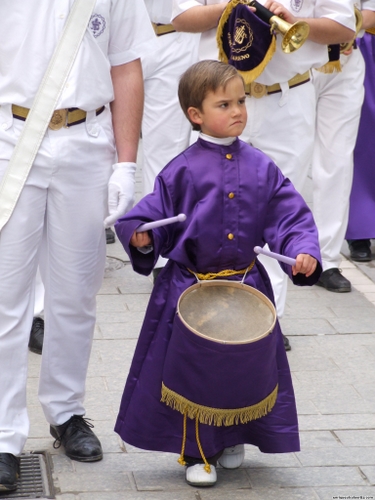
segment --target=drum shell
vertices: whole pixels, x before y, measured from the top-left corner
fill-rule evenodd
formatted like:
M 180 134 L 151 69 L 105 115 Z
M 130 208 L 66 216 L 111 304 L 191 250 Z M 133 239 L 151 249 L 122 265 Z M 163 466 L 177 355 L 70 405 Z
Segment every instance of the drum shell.
M 216 342 L 196 334 L 183 322 L 177 312 L 174 320 L 172 333 L 166 355 L 163 373 L 163 383 L 170 390 L 196 404 L 213 408 L 230 409 L 242 408 L 257 404 L 269 396 L 278 384 L 278 374 L 276 358 L 277 332 L 273 331 L 259 340 L 247 343 L 231 344 Z

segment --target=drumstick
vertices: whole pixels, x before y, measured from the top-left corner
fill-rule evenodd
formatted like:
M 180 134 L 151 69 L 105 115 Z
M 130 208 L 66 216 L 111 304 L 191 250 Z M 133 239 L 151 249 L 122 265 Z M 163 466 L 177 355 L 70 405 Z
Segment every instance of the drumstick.
M 145 232 L 152 229 L 177 222 L 181 222 L 186 220 L 186 215 L 182 213 L 178 215 L 173 217 L 162 219 L 155 221 L 143 224 L 136 229 L 137 233 L 141 232 Z
M 296 265 L 296 259 L 295 259 L 278 254 L 265 249 L 258 246 L 257 245 L 254 249 L 255 253 L 260 254 L 271 257 L 279 261 L 283 262 L 292 266 Z

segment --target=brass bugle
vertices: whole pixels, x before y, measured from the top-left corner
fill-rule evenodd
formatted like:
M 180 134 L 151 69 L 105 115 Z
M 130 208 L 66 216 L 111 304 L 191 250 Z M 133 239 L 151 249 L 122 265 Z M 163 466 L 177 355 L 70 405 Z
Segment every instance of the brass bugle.
M 352 41 L 345 43 L 341 43 L 340 46 L 340 52 L 345 52 L 351 49 L 360 30 L 361 30 L 363 23 L 363 16 L 361 11 L 355 6 L 354 8 L 356 23 L 356 33 Z
M 303 21 L 298 21 L 292 25 L 278 16 L 274 15 L 269 9 L 267 9 L 256 0 L 250 0 L 249 5 L 257 9 L 255 13 L 259 18 L 271 25 L 271 29 L 277 31 L 283 35 L 282 46 L 283 52 L 290 53 L 295 51 L 302 47 L 308 36 L 310 29 L 308 24 Z

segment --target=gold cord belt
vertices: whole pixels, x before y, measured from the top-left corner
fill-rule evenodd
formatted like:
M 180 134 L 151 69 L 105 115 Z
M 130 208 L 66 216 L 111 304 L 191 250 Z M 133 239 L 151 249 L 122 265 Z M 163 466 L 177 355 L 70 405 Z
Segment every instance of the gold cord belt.
M 223 270 L 217 273 L 210 272 L 208 273 L 197 273 L 188 268 L 187 268 L 189 272 L 195 275 L 199 280 L 203 281 L 207 280 L 211 280 L 222 277 L 227 277 L 237 275 L 243 275 L 249 272 L 253 267 L 255 263 L 255 259 L 254 259 L 247 268 L 239 270 Z

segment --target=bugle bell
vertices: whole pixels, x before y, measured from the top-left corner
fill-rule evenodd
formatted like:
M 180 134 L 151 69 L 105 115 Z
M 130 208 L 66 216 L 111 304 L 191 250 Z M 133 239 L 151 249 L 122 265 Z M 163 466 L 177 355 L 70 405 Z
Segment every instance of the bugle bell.
M 354 9 L 356 22 L 356 33 L 353 39 L 349 42 L 340 44 L 340 52 L 342 53 L 347 51 L 351 49 L 360 30 L 361 30 L 363 23 L 363 18 L 362 13 L 355 5 Z
M 309 34 L 310 29 L 308 24 L 303 21 L 299 21 L 293 24 L 288 23 L 281 18 L 275 15 L 269 10 L 255 0 L 249 0 L 249 6 L 256 8 L 256 14 L 264 21 L 269 23 L 271 25 L 271 29 L 276 31 L 283 35 L 282 46 L 283 53 L 290 53 L 299 49 L 305 42 Z

